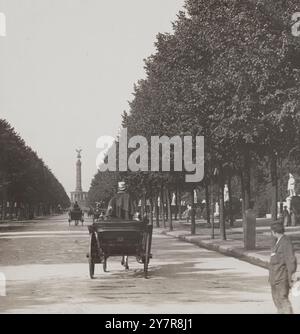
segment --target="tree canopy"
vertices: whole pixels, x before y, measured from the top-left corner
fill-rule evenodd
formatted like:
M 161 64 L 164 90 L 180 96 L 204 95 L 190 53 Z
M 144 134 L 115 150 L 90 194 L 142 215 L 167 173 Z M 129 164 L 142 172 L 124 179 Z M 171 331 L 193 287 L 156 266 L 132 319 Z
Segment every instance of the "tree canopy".
M 7 206 L 7 202 L 11 207 L 17 205 L 18 208 L 27 206 L 34 207 L 38 206 L 43 207 L 43 211 L 49 211 L 49 207 L 56 208 L 59 204 L 62 208 L 69 206 L 70 201 L 63 187 L 52 172 L 31 148 L 23 140 L 10 125 L 7 121 L 0 119 L 0 188 L 0 193 L 2 212 Z
M 278 164 L 281 160 L 282 177 L 286 177 L 287 169 L 291 167 L 290 152 L 296 152 L 299 147 L 300 129 L 300 38 L 293 36 L 291 29 L 292 17 L 295 12 L 300 11 L 299 0 L 186 0 L 184 10 L 179 13 L 173 25 L 173 33 L 158 34 L 156 42 L 156 52 L 145 61 L 146 78 L 138 82 L 134 88 L 133 100 L 129 103 L 129 111 L 123 113 L 123 126 L 127 128 L 130 136 L 141 135 L 150 140 L 151 136 L 201 135 L 205 137 L 205 182 L 212 178 L 216 169 L 218 177 L 213 179 L 220 188 L 218 199 L 223 192 L 224 184 L 229 176 L 241 177 L 240 185 L 245 209 L 249 207 L 254 185 L 252 176 L 265 174 L 268 168 L 270 179 L 265 180 L 265 193 L 270 182 L 278 189 Z M 129 173 L 118 175 L 126 180 L 129 188 L 136 194 L 152 195 L 160 191 L 162 185 L 173 192 L 179 185 L 183 191 L 189 188 L 183 181 L 180 173 Z M 278 196 L 272 199 L 277 208 Z

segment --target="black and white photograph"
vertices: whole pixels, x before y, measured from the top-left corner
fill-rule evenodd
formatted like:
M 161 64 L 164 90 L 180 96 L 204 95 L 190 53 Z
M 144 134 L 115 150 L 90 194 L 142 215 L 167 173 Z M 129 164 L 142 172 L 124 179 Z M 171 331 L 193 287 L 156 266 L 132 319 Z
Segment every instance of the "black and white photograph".
M 115 329 L 136 332 L 148 329 L 191 333 L 196 326 L 195 315 L 298 315 L 300 311 L 300 0 L 0 0 L 0 314 L 90 314 L 106 316 L 99 330 Z M 147 321 L 139 320 L 138 316 L 149 316 Z

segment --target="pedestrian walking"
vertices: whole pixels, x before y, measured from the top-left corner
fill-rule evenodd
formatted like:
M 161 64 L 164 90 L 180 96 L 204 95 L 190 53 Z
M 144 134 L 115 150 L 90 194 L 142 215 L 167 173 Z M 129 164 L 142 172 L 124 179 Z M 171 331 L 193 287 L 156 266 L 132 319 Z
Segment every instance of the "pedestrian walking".
M 187 223 L 189 223 L 190 222 L 192 214 L 192 207 L 193 206 L 189 205 L 188 204 L 186 212 L 187 216 L 186 215 Z
M 283 212 L 282 213 L 284 224 L 284 226 L 289 227 L 287 226 L 291 226 L 291 216 L 288 210 L 287 206 L 284 206 Z
M 272 248 L 270 263 L 270 267 L 269 282 L 270 282 L 273 300 L 279 314 L 292 314 L 293 312 L 292 306 L 289 300 L 289 293 L 294 281 L 294 277 L 297 267 L 297 261 L 291 240 L 284 234 L 284 228 L 283 221 L 282 220 L 271 223 L 271 232 L 274 239 L 274 245 Z

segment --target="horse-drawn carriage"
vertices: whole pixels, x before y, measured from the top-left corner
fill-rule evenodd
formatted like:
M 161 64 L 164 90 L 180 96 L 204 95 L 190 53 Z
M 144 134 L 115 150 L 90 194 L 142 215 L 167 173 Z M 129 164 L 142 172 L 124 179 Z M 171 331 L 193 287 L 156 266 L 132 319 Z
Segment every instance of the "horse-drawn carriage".
M 95 222 L 88 227 L 90 235 L 90 243 L 88 256 L 89 260 L 89 272 L 92 279 L 94 278 L 95 268 L 95 264 L 102 264 L 105 273 L 107 270 L 107 260 L 111 257 L 122 257 L 122 265 L 129 270 L 128 261 L 128 257 L 132 256 L 136 258 L 137 262 L 143 265 L 145 279 L 148 277 L 148 268 L 151 256 L 151 250 L 153 226 L 149 224 L 147 220 L 141 221 L 136 221 L 132 220 L 134 213 L 134 207 L 130 199 L 127 194 L 118 194 L 111 200 L 103 222 Z
M 90 276 L 93 280 L 95 271 L 95 264 L 102 264 L 105 273 L 107 270 L 107 260 L 111 257 L 123 257 L 122 264 L 129 270 L 127 257 L 131 256 L 135 257 L 139 263 L 143 264 L 145 278 L 147 278 L 148 272 L 148 268 L 151 256 L 152 232 L 153 226 L 146 223 L 133 221 L 132 222 L 116 221 L 118 220 L 94 224 L 89 227 L 90 236 L 89 263 Z
M 72 221 L 76 222 L 75 223 L 75 226 L 78 226 L 81 221 L 82 227 L 84 223 L 84 216 L 83 211 L 79 208 L 73 208 L 73 209 L 69 211 L 69 220 L 68 218 L 69 226 L 70 226 Z

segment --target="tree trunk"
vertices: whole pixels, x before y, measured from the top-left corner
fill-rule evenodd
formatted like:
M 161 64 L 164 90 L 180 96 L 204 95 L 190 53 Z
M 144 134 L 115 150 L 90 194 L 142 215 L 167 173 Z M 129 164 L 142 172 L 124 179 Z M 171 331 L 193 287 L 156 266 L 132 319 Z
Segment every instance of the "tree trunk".
M 179 220 L 182 220 L 182 208 L 181 204 L 182 200 L 180 187 L 179 189 L 178 187 L 178 193 L 177 191 L 178 199 L 178 210 Z
M 212 229 L 211 234 L 211 238 L 213 239 L 215 238 L 214 221 L 214 183 L 213 178 L 211 175 L 210 184 L 210 202 L 211 208 L 210 212 L 211 216 L 211 227 Z
M 277 162 L 277 158 L 276 154 L 272 154 L 271 159 L 271 163 L 270 167 L 271 171 L 272 194 L 272 210 L 271 208 L 272 220 L 275 221 L 276 221 L 278 217 L 278 209 L 277 205 L 278 201 L 278 179 Z
M 150 206 L 150 213 L 149 211 L 150 219 L 150 223 L 153 227 L 153 198 L 151 197 L 149 198 Z
M 234 220 L 232 208 L 232 179 L 231 175 L 229 175 L 228 182 L 228 190 L 229 198 L 228 209 L 228 213 L 230 225 L 230 227 L 234 227 Z
M 158 200 L 159 196 L 157 194 L 155 197 L 155 209 L 156 223 L 156 227 L 158 228 L 160 227 L 159 212 Z
M 145 213 L 145 195 L 143 195 L 141 201 L 141 213 L 142 219 L 144 217 Z
M 220 210 L 219 214 L 219 218 L 220 232 L 222 240 L 226 240 L 226 229 L 224 204 L 224 182 L 222 172 L 220 169 L 219 182 L 219 210 Z
M 168 202 L 167 198 L 168 198 L 167 194 L 167 190 L 165 188 L 164 195 L 164 199 L 165 199 L 164 203 L 165 207 L 165 211 L 166 221 L 170 220 L 169 219 L 168 210 Z
M 209 225 L 211 224 L 210 215 L 210 202 L 209 185 L 209 180 L 206 179 L 205 182 L 205 194 L 206 208 L 207 224 Z
M 7 202 L 6 191 L 4 191 L 4 195 L 3 206 L 3 219 L 6 220 L 7 218 Z
M 9 203 L 9 219 L 12 220 L 13 220 L 14 214 L 14 204 L 12 200 L 10 200 Z
M 165 212 L 164 199 L 165 195 L 164 197 L 164 190 L 162 186 L 161 191 L 160 199 L 161 197 L 160 204 L 161 215 L 162 219 L 163 227 L 166 228 Z
M 40 206 L 36 205 L 34 207 L 34 215 L 35 217 L 39 217 L 39 207 Z
M 245 193 L 245 211 L 249 209 L 250 208 L 251 194 L 251 174 L 250 172 L 251 168 L 250 166 L 251 164 L 249 151 L 247 150 L 245 153 L 244 160 L 245 164 L 244 165 L 244 173 L 245 181 L 244 179 Z
M 176 189 L 175 194 L 175 219 L 177 222 L 178 218 L 178 211 L 179 213 L 178 206 L 178 192 Z
M 172 219 L 171 204 L 170 193 L 168 189 L 166 189 L 166 194 L 167 206 L 168 218 L 169 230 L 172 231 L 173 231 L 173 224 Z
M 245 234 L 246 217 L 246 212 L 250 207 L 251 192 L 250 167 L 250 155 L 248 150 L 246 150 L 244 154 L 244 167 L 242 171 L 241 169 L 241 180 L 242 200 L 243 200 L 242 204 L 243 220 L 244 228 L 244 232 Z
M 7 201 L 7 197 L 6 184 L 6 179 L 4 175 L 2 178 L 2 206 L 1 219 L 4 220 L 6 219 Z
M 251 202 L 251 183 L 250 185 L 251 177 L 251 172 L 250 174 L 251 169 L 250 152 L 246 151 L 244 156 L 245 160 L 244 168 L 244 172 L 242 175 L 242 190 L 244 198 L 243 217 L 243 225 L 244 241 L 244 245 L 245 249 L 249 250 L 255 248 L 256 219 L 255 219 L 253 210 L 248 209 L 252 209 L 253 205 Z
M 196 235 L 196 228 L 195 211 L 195 206 L 194 201 L 195 203 L 194 193 L 194 189 L 192 189 L 191 194 L 191 235 Z
M 245 207 L 245 192 L 244 177 L 243 172 L 241 169 L 240 174 L 241 188 L 242 204 L 242 211 L 243 221 L 245 221 L 245 210 L 246 212 Z

